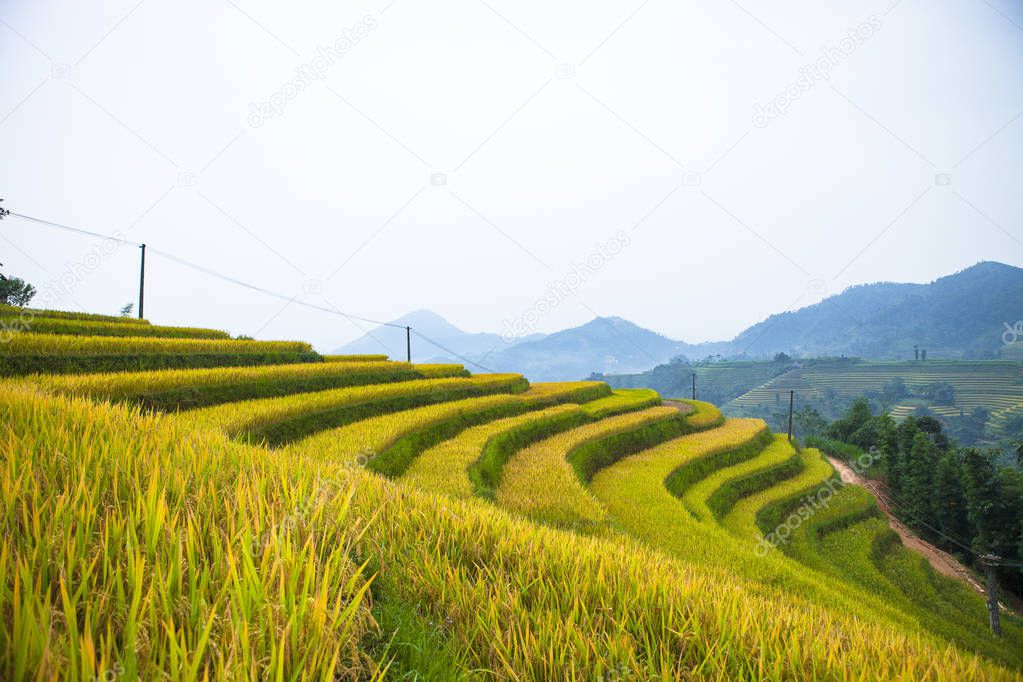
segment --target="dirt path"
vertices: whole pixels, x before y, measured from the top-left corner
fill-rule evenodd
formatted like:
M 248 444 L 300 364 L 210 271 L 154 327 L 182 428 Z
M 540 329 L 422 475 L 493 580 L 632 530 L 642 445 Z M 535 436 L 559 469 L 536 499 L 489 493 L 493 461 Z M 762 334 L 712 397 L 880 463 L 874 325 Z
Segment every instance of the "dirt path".
M 884 495 L 875 484 L 856 473 L 847 463 L 827 455 L 828 461 L 835 467 L 844 482 L 858 485 L 865 488 L 873 494 L 877 501 L 879 507 L 885 514 L 891 527 L 899 536 L 906 547 L 915 551 L 925 558 L 936 572 L 951 578 L 964 582 L 980 594 L 985 594 L 985 590 L 969 570 L 954 557 L 915 535 L 909 528 L 892 514 L 888 503 Z
M 689 404 L 679 400 L 667 399 L 663 399 L 662 404 L 666 406 L 674 407 L 682 413 L 685 414 L 691 414 L 695 409 Z

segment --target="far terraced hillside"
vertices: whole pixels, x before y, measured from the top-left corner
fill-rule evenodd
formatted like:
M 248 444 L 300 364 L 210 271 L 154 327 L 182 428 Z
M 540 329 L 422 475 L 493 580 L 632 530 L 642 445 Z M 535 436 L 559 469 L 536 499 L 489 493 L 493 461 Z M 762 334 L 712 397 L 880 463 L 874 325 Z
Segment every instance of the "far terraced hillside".
M 758 416 L 780 428 L 784 422 L 782 413 L 787 413 L 790 392 L 795 391 L 796 409 L 808 406 L 818 410 L 827 419 L 837 418 L 855 397 L 868 397 L 876 410 L 887 409 L 898 419 L 913 414 L 930 414 L 940 418 L 960 433 L 964 443 L 994 444 L 1016 438 L 1023 427 L 1023 362 L 1007 360 L 977 361 L 934 360 L 920 361 L 869 361 L 845 358 L 806 360 L 781 359 L 771 362 L 713 362 L 665 365 L 643 374 L 597 376 L 617 387 L 649 387 L 668 395 L 691 396 L 693 373 L 697 380 L 697 397 L 719 402 L 727 416 Z M 968 423 L 973 431 L 965 430 Z

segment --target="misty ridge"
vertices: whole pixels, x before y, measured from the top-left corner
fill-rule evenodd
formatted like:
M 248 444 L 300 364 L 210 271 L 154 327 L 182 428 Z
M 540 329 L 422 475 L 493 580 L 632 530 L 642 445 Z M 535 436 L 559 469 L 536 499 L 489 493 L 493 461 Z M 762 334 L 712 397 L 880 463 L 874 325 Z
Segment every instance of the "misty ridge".
M 1006 328 L 1016 324 L 1023 298 L 1023 269 L 995 262 L 984 262 L 926 284 L 880 283 L 854 286 L 819 303 L 773 315 L 744 330 L 728 341 L 693 343 L 672 339 L 618 317 L 598 318 L 583 325 L 550 334 L 532 333 L 517 339 L 496 333 L 466 333 L 431 311 L 417 311 L 391 321 L 399 326 L 410 325 L 455 352 L 496 371 L 522 370 L 542 381 L 582 379 L 592 374 L 625 374 L 645 371 L 679 357 L 694 361 L 707 358 L 764 360 L 783 352 L 794 357 L 856 357 L 881 360 L 912 359 L 914 347 L 925 348 L 931 359 L 995 359 L 1004 356 Z M 399 358 L 404 354 L 403 338 L 382 327 L 331 352 L 346 354 L 383 352 Z M 416 341 L 417 356 L 435 362 L 459 359 L 427 341 Z

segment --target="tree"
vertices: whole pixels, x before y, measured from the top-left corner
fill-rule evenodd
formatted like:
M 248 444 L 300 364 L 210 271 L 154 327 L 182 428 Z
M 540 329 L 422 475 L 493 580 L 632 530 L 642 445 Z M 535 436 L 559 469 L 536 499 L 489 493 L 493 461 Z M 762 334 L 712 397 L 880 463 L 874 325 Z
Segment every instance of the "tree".
M 794 426 L 797 435 L 804 436 L 816 436 L 824 433 L 828 426 L 827 422 L 816 409 L 809 406 L 803 406 L 800 410 L 796 411 L 793 416 Z
M 951 534 L 963 538 L 969 538 L 972 533 L 965 503 L 960 463 L 956 452 L 948 452 L 940 456 L 934 472 L 932 488 L 932 506 L 933 516 L 939 527 Z M 957 549 L 952 546 L 947 549 Z
M 925 530 L 921 521 L 930 517 L 932 494 L 932 476 L 936 463 L 936 449 L 931 439 L 923 432 L 919 430 L 914 437 L 912 447 L 906 459 L 904 488 L 906 505 L 910 508 L 905 510 L 910 514 L 918 530 Z
M 127 317 L 131 316 L 134 307 L 134 303 L 128 303 L 120 308 L 119 313 L 121 317 Z
M 37 292 L 34 286 L 17 277 L 4 277 L 0 274 L 0 303 L 20 307 L 25 307 Z
M 963 485 L 967 514 L 974 531 L 973 539 L 974 551 L 980 554 L 995 551 L 996 545 L 999 499 L 999 488 L 993 456 L 989 453 L 973 447 L 962 450 L 963 464 Z
M 874 418 L 867 399 L 859 398 L 853 401 L 845 415 L 840 419 L 832 423 L 827 432 L 828 437 L 847 442 L 852 442 L 849 437 Z
M 892 480 L 899 474 L 899 464 L 898 457 L 899 453 L 896 423 L 890 414 L 886 413 L 877 418 L 878 428 L 878 437 L 876 445 L 880 456 L 882 466 L 885 472 L 886 481 L 891 489 L 897 492 L 899 486 L 898 481 Z

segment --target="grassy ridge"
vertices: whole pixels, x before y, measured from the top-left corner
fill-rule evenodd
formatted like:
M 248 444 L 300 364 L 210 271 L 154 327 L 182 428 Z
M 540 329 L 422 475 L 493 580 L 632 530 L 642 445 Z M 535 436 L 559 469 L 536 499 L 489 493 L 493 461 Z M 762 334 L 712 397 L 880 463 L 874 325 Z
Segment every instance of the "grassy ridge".
M 132 317 L 104 315 L 80 312 L 65 311 L 18 307 L 4 304 L 0 304 L 0 316 L 7 317 L 14 317 L 25 320 L 31 320 L 41 318 L 103 322 L 122 324 L 149 325 L 149 321 Z
M 440 378 L 345 388 L 273 398 L 250 400 L 204 408 L 186 413 L 183 417 L 200 426 L 222 429 L 231 436 L 262 440 L 274 445 L 290 442 L 317 432 L 350 424 L 359 420 L 430 404 L 487 394 L 521 392 L 526 388 L 526 381 L 519 375 L 479 375 L 467 378 Z
M 579 406 L 574 404 L 564 404 L 483 424 L 469 429 L 424 451 L 413 463 L 402 479 L 411 486 L 427 491 L 441 493 L 460 498 L 470 498 L 477 494 L 479 486 L 470 475 L 470 468 L 484 458 L 489 462 L 502 460 L 499 466 L 489 468 L 498 470 L 493 480 L 499 480 L 499 471 L 511 453 L 527 444 L 580 425 L 587 420 L 587 416 Z M 496 450 L 506 454 L 496 455 Z
M 573 450 L 666 421 L 679 419 L 679 411 L 670 407 L 654 407 L 649 409 L 608 418 L 567 431 L 537 443 L 515 453 L 504 467 L 497 490 L 496 499 L 501 506 L 542 522 L 563 525 L 580 524 L 588 528 L 604 521 L 604 511 L 582 484 L 575 468 L 568 459 Z
M 720 520 L 723 526 L 741 537 L 754 542 L 759 541 L 762 536 L 758 522 L 758 515 L 780 500 L 790 500 L 792 496 L 810 494 L 838 475 L 817 449 L 805 448 L 799 452 L 801 467 L 799 473 L 776 485 L 746 497 L 736 503 L 728 513 Z
M 357 361 L 358 362 L 304 363 L 266 367 L 220 368 L 57 376 L 41 375 L 31 378 L 34 382 L 52 392 L 86 396 L 94 399 L 136 403 L 152 409 L 173 411 L 207 406 L 248 399 L 272 397 L 352 386 L 427 378 L 469 376 L 461 365 L 411 365 L 404 363 Z
M 614 415 L 661 405 L 661 398 L 656 392 L 649 389 L 616 389 L 608 396 L 590 402 L 584 405 L 584 409 L 591 418 L 599 419 Z
M 312 348 L 308 343 L 295 341 L 262 341 L 219 339 L 173 339 L 134 337 L 84 337 L 71 335 L 19 333 L 12 335 L 7 343 L 0 345 L 0 358 L 25 354 L 38 355 L 104 355 L 152 353 L 199 354 L 223 353 L 228 354 L 251 353 L 312 353 Z
M 720 468 L 714 471 L 695 484 L 686 488 L 681 496 L 684 505 L 698 520 L 713 523 L 732 507 L 737 499 L 748 489 L 744 483 L 748 481 L 757 480 L 763 473 L 777 470 L 793 460 L 796 452 L 783 436 L 775 436 L 772 442 L 753 457 L 734 465 Z
M 29 320 L 23 316 L 12 316 L 0 314 L 0 329 L 21 332 L 86 336 L 141 337 L 216 339 L 230 339 L 230 333 L 213 329 L 149 325 L 134 323 L 41 317 Z
M 58 374 L 135 371 L 176 368 L 247 366 L 319 361 L 319 357 L 307 343 L 275 341 L 268 342 L 221 339 L 175 339 L 132 337 L 85 337 L 69 335 L 22 333 L 10 334 L 6 343 L 0 344 L 0 376 L 16 376 L 38 373 Z

